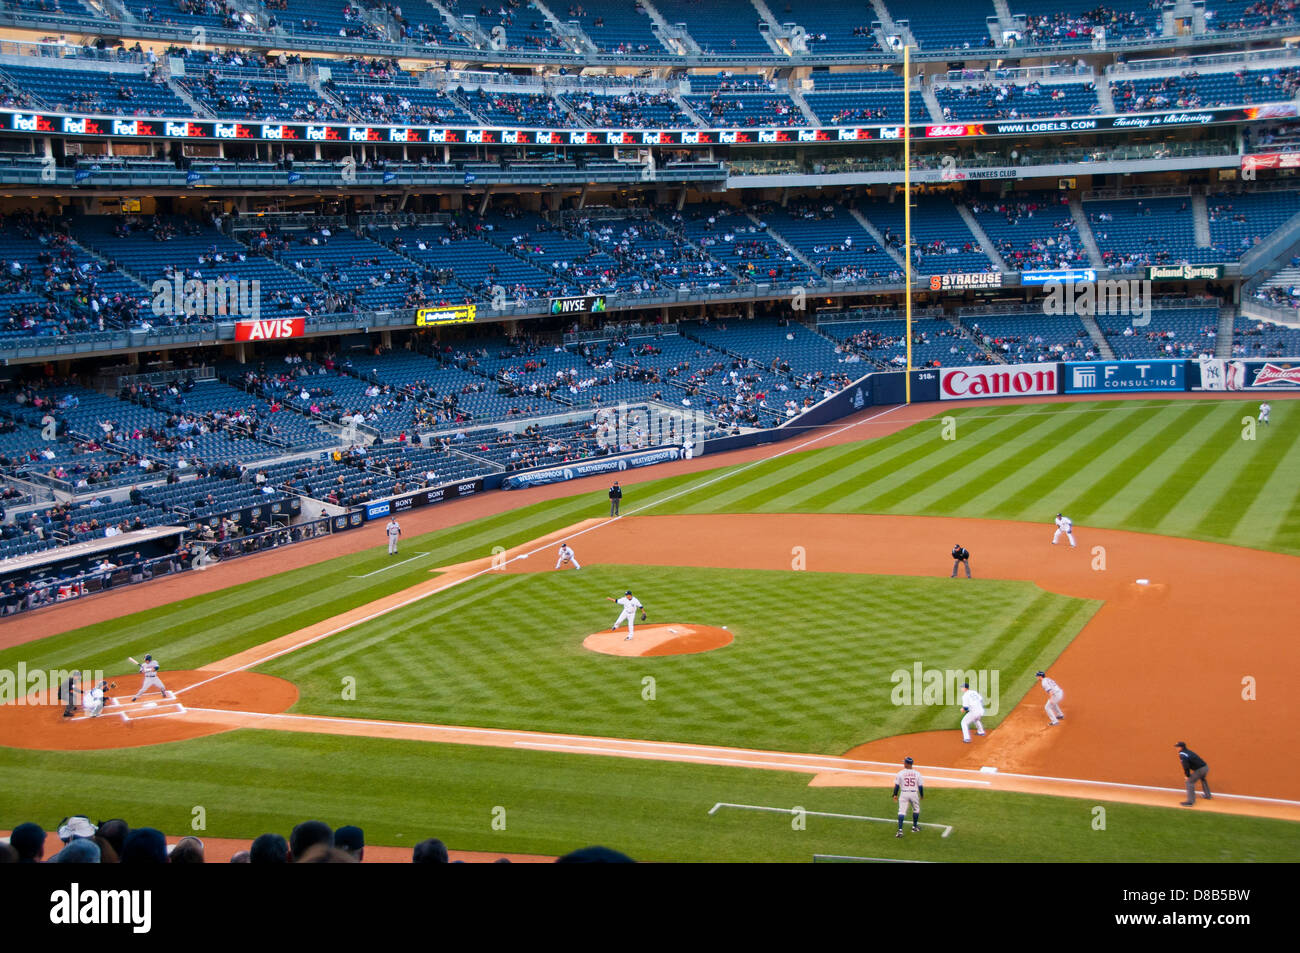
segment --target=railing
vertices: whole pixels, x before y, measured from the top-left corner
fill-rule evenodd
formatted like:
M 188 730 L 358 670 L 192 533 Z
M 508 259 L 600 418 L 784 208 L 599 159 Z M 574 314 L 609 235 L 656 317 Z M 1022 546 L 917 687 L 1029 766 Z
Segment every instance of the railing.
M 32 593 L 24 598 L 11 597 L 7 600 L 0 599 L 4 615 L 68 601 L 111 589 L 147 581 L 158 575 L 194 570 L 201 567 L 193 563 L 188 567 L 174 554 L 144 560 L 135 566 L 118 567 L 110 571 L 92 571 L 69 577 L 32 577 Z M 296 543 L 330 535 L 332 531 L 331 518 L 320 518 L 219 542 L 197 539 L 190 542 L 191 549 L 203 552 L 202 567 Z M 0 560 L 0 575 L 6 571 Z M 15 574 L 9 577 L 18 580 L 19 576 Z
M 563 344 L 568 345 L 611 340 L 616 338 L 651 337 L 678 335 L 678 323 L 650 324 L 625 322 L 609 324 L 593 330 L 565 333 L 562 338 Z
M 948 84 L 966 84 L 972 82 L 988 82 L 1011 81 L 1016 83 L 1067 77 L 1093 79 L 1095 74 L 1092 67 L 1086 65 L 1067 64 L 1057 65 L 984 70 L 959 69 L 937 74 L 930 79 L 932 83 L 938 82 Z
M 117 385 L 119 390 L 124 389 L 134 384 L 166 384 L 174 380 L 190 378 L 196 381 L 203 380 L 216 380 L 215 368 L 205 365 L 195 368 L 176 368 L 161 371 L 118 376 Z
M 1280 47 L 1274 49 L 1254 51 L 1244 51 L 1147 59 L 1113 64 L 1107 67 L 1105 72 L 1108 79 L 1117 78 L 1129 73 L 1137 74 L 1168 70 L 1183 70 L 1202 66 L 1213 72 L 1237 63 L 1252 66 L 1259 63 L 1300 59 L 1300 50 L 1290 47 Z M 1291 31 L 1298 29 L 1293 26 Z

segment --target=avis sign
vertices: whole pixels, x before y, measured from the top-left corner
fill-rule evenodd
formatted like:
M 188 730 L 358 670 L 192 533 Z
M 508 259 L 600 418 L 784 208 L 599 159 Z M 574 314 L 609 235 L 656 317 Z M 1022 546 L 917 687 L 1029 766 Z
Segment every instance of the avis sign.
M 305 334 L 305 317 L 276 319 L 240 321 L 235 324 L 235 341 L 256 341 L 286 339 L 300 337 Z
M 989 397 L 1049 395 L 1058 393 L 1058 376 L 1056 363 L 945 368 L 940 371 L 940 400 L 959 400 Z

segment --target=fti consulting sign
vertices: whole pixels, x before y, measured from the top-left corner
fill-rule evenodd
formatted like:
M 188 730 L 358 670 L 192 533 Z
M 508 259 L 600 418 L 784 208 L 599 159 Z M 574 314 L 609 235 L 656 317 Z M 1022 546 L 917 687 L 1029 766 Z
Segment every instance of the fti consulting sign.
M 1072 362 L 1064 365 L 1064 393 L 1107 393 L 1127 391 L 1183 391 L 1186 385 L 1186 362 L 1181 360 L 1152 360 L 1154 361 Z

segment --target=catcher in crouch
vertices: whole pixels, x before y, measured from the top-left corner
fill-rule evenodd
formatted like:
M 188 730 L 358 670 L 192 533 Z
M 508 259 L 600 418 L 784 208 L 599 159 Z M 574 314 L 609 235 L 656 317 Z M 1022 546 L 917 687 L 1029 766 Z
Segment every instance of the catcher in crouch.
M 610 597 L 606 597 L 607 601 L 615 602 L 623 607 L 622 611 L 611 631 L 616 631 L 623 622 L 627 621 L 628 634 L 625 640 L 632 640 L 634 632 L 634 622 L 637 611 L 640 610 L 642 623 L 646 620 L 646 614 L 643 604 L 633 595 L 631 590 L 627 590 L 624 596 L 617 599 Z

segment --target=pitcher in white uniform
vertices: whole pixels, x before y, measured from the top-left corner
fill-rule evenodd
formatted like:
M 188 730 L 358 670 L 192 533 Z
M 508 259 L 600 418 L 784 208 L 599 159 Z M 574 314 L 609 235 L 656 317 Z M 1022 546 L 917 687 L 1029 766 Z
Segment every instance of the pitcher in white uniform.
M 642 603 L 633 595 L 631 590 L 627 590 L 624 596 L 617 599 L 606 597 L 608 601 L 615 602 L 623 607 L 622 611 L 611 631 L 616 631 L 623 622 L 627 621 L 628 634 L 625 640 L 633 639 L 635 615 L 638 609 L 643 609 Z

